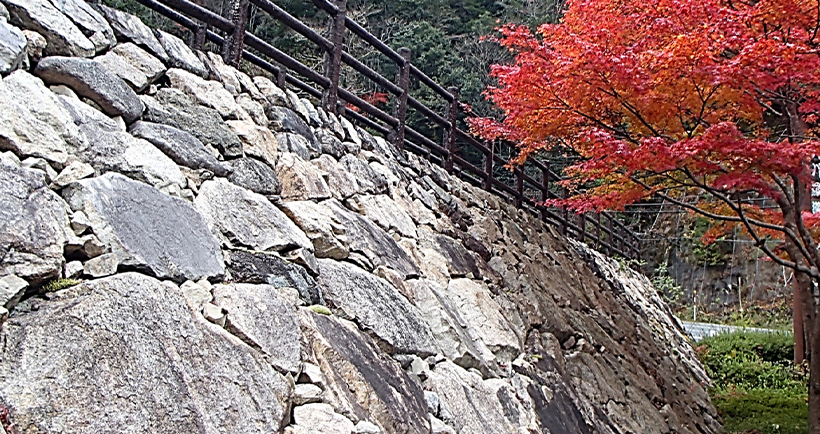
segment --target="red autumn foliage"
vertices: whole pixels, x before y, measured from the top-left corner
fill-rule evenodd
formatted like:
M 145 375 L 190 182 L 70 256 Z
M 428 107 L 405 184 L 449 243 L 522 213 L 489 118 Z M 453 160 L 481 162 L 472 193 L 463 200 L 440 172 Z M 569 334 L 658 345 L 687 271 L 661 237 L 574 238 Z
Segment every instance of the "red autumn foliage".
M 360 95 L 360 98 L 366 102 L 374 106 L 377 106 L 381 104 L 386 104 L 388 101 L 388 93 L 372 92 Z M 361 110 L 359 108 L 349 103 L 345 105 L 347 109 L 355 112 L 359 112 Z
M 513 64 L 492 66 L 498 85 L 487 90 L 488 97 L 507 115 L 502 122 L 486 118 L 471 119 L 472 131 L 488 139 L 504 139 L 518 144 L 521 152 L 514 164 L 559 144 L 573 149 L 582 159 L 566 171 L 573 197 L 548 203 L 582 212 L 615 209 L 657 195 L 730 226 L 741 226 L 773 260 L 802 272 L 804 282 L 795 299 L 803 305 L 813 369 L 810 392 L 810 433 L 820 433 L 820 311 L 807 291 L 812 281 L 820 283 L 820 255 L 817 251 L 820 217 L 804 211 L 810 178 L 810 159 L 820 153 L 817 125 L 820 100 L 820 0 L 569 0 L 561 23 L 541 25 L 534 34 L 526 27 L 510 25 L 501 28 L 497 41 L 516 55 Z M 768 198 L 777 208 L 763 209 L 749 197 Z M 765 242 L 769 237 L 781 241 L 782 253 L 772 252 Z

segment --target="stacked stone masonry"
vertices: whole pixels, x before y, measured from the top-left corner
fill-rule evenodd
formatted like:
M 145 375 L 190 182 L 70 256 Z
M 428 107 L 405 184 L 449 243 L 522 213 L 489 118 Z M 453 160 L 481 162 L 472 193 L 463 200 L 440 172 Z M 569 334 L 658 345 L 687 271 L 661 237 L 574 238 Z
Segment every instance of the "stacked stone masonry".
M 218 56 L 192 51 L 176 36 L 150 29 L 134 16 L 80 0 L 0 0 L 0 424 L 7 433 L 489 433 L 717 433 L 722 429 L 704 388 L 710 383 L 673 316 L 644 277 L 556 233 L 539 220 L 356 127 L 261 76 L 252 77 L 222 63 Z

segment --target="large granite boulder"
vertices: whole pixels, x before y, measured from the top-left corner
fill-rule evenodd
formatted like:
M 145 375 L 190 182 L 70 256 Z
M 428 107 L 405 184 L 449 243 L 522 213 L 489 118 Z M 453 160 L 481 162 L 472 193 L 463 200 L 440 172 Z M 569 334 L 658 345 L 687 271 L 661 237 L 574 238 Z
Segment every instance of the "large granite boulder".
M 173 87 L 181 90 L 200 104 L 215 109 L 223 118 L 236 119 L 238 115 L 239 107 L 236 103 L 234 98 L 219 81 L 206 80 L 185 70 L 179 69 L 170 69 L 165 73 Z
M 172 159 L 176 163 L 194 169 L 206 169 L 218 176 L 226 176 L 230 174 L 232 169 L 216 159 L 210 151 L 194 136 L 187 132 L 168 125 L 139 121 L 129 126 L 129 132 L 134 136 L 146 140 L 154 145 Z
M 143 119 L 147 121 L 169 125 L 192 134 L 205 144 L 213 146 L 226 158 L 234 158 L 242 156 L 243 152 L 241 140 L 228 127 L 216 110 L 198 105 L 180 90 L 163 88 L 153 97 L 142 95 L 141 99 L 146 106 L 146 111 Z
M 100 63 L 87 59 L 55 56 L 41 59 L 33 73 L 39 77 L 48 84 L 59 84 L 66 85 L 71 88 L 79 95 L 91 99 L 109 116 L 122 116 L 127 123 L 132 123 L 142 115 L 143 106 L 136 94 L 124 81 L 104 68 Z
M 47 301 L 32 299 L 20 306 L 0 328 L 0 336 L 6 344 L 0 350 L 0 394 L 10 424 L 40 433 L 91 432 L 145 433 L 220 432 L 242 433 L 279 432 L 289 413 L 287 400 L 292 390 L 286 379 L 268 364 L 261 355 L 221 328 L 207 322 L 189 308 L 180 288 L 137 273 L 127 273 L 85 283 L 55 294 Z
M 233 183 L 244 188 L 267 197 L 273 197 L 279 195 L 282 189 L 276 174 L 274 170 L 266 164 L 253 158 L 238 158 L 240 159 L 230 160 L 227 164 L 233 172 L 228 176 L 228 180 Z
M 39 78 L 33 76 L 24 71 L 16 71 L 0 81 L 0 149 L 12 151 L 21 158 L 30 157 L 41 158 L 60 166 L 68 161 L 70 147 L 78 147 L 85 142 L 84 136 L 74 122 L 70 111 L 64 107 L 59 97 L 48 89 Z
M 157 29 L 154 34 L 162 47 L 168 55 L 168 59 L 167 63 L 169 67 L 183 69 L 202 77 L 206 77 L 208 72 L 205 66 L 193 51 L 182 40 L 175 36 L 167 33 L 161 30 Z
M 283 200 L 291 201 L 298 200 L 317 200 L 326 199 L 331 197 L 331 192 L 321 173 L 313 166 L 294 153 L 286 152 L 280 154 L 275 170 L 282 188 L 281 195 Z
M 166 68 L 161 61 L 147 52 L 132 43 L 124 43 L 116 46 L 104 55 L 96 57 L 94 60 L 101 64 L 111 73 L 117 76 L 123 80 L 137 92 L 143 91 L 149 84 L 154 82 L 159 76 L 165 72 Z
M 437 352 L 434 338 L 430 329 L 417 309 L 393 286 L 385 280 L 367 272 L 351 264 L 325 259 L 319 259 L 319 275 L 317 282 L 321 288 L 327 304 L 347 319 L 355 321 L 363 327 L 372 331 L 380 340 L 379 344 L 387 353 L 414 354 L 424 357 Z
M 214 304 L 228 311 L 226 328 L 253 347 L 261 350 L 267 357 L 268 362 L 282 371 L 298 373 L 301 367 L 301 352 L 299 324 L 296 314 L 296 308 L 271 285 L 235 284 L 215 285 L 213 290 Z
M 109 22 L 118 40 L 123 41 L 130 41 L 139 46 L 143 47 L 152 53 L 164 62 L 168 62 L 168 56 L 163 47 L 155 37 L 151 29 L 135 16 L 97 3 L 95 7 Z
M 387 195 L 366 195 L 358 198 L 358 202 L 367 217 L 373 221 L 386 231 L 394 231 L 404 237 L 417 238 L 416 228 L 411 217 L 402 209 Z
M 321 148 L 312 130 L 298 114 L 286 107 L 272 105 L 268 107 L 266 113 L 269 119 L 271 128 L 276 131 L 281 132 L 286 132 L 300 135 L 309 141 L 311 147 L 312 156 L 317 156 L 321 152 Z
M 306 235 L 281 211 L 263 196 L 235 185 L 222 178 L 213 180 L 207 181 L 200 186 L 200 192 L 195 201 L 195 205 L 206 221 L 214 234 L 223 240 L 223 244 L 233 247 L 246 247 L 256 250 L 289 251 L 299 247 L 312 251 L 313 247 Z
M 220 249 L 202 218 L 189 203 L 181 199 L 171 197 L 148 185 L 127 178 L 118 174 L 110 173 L 97 178 L 85 179 L 69 186 L 63 194 L 73 211 L 82 211 L 87 217 L 94 234 L 107 245 L 118 258 L 122 267 L 145 271 L 159 278 L 181 281 L 221 277 L 224 273 L 224 266 Z
M 111 31 L 103 19 L 98 28 L 99 35 L 95 37 L 96 43 L 87 37 L 81 29 L 50 0 L 3 0 L 3 4 L 8 8 L 10 24 L 14 25 L 20 28 L 35 31 L 44 36 L 47 42 L 44 55 L 58 55 L 88 57 L 94 56 L 98 50 L 111 45 L 112 41 L 107 33 Z M 71 9 L 88 18 L 88 25 L 96 18 L 89 14 L 85 14 L 88 5 L 81 0 L 69 0 L 62 3 L 66 9 Z
M 346 240 L 350 251 L 358 254 L 374 268 L 382 265 L 390 268 L 401 274 L 404 279 L 420 275 L 420 270 L 410 258 L 404 249 L 399 246 L 393 238 L 375 224 L 363 216 L 350 211 L 337 201 L 332 199 L 322 203 L 330 209 L 332 217 L 338 224 L 345 228 Z
M 0 74 L 5 75 L 21 66 L 26 57 L 27 40 L 24 34 L 20 30 L 4 21 L 0 19 Z
M 344 227 L 332 219 L 332 211 L 324 205 L 310 201 L 294 201 L 282 203 L 283 210 L 306 234 L 312 241 L 317 258 L 330 258 L 340 260 L 347 258 L 350 252 Z
M 75 98 L 61 97 L 62 104 L 69 112 L 82 135 L 82 142 L 77 146 L 68 148 L 69 152 L 92 166 L 100 173 L 117 172 L 175 194 L 187 185 L 186 178 L 174 162 L 148 141 L 136 138 L 121 129 L 120 125 L 89 105 Z
M 335 410 L 356 422 L 369 421 L 378 425 L 383 433 L 425 434 L 430 432 L 424 393 L 416 381 L 403 371 L 398 363 L 382 354 L 374 343 L 352 323 L 329 316 L 321 315 L 303 309 L 298 313 L 307 345 L 316 359 L 312 361 L 319 365 L 324 377 L 328 379 L 323 397 Z
M 66 204 L 53 192 L 47 186 L 44 172 L 22 168 L 16 158 L 9 153 L 1 153 L 0 158 L 0 201 L 3 205 L 0 209 L 0 276 L 14 274 L 36 285 L 48 279 L 60 277 L 63 263 L 63 247 L 71 234 Z

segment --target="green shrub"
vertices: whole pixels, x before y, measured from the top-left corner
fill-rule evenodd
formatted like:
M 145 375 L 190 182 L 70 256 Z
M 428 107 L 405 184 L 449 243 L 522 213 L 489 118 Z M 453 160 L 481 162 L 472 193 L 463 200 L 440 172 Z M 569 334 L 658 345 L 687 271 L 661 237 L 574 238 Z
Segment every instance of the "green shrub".
M 82 282 L 73 279 L 55 279 L 50 281 L 43 285 L 40 289 L 40 293 L 44 294 L 59 291 L 76 285 Z
M 744 393 L 734 393 L 730 392 L 716 395 L 712 397 L 713 403 L 723 418 L 724 426 L 727 433 L 793 434 L 804 434 L 808 431 L 807 420 L 808 409 L 807 398 L 805 394 L 797 394 L 776 390 L 757 390 Z

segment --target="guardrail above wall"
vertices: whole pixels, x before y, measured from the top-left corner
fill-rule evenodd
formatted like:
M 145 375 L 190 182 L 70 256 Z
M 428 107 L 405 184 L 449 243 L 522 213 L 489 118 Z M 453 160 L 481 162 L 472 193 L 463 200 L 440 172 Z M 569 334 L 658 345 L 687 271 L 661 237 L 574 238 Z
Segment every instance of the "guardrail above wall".
M 411 49 L 405 48 L 394 50 L 347 16 L 346 0 L 312 0 L 316 7 L 328 14 L 331 25 L 328 39 L 318 33 L 270 0 L 232 0 L 231 16 L 227 18 L 187 0 L 136 0 L 191 31 L 190 46 L 203 51 L 206 40 L 219 45 L 224 62 L 237 67 L 242 59 L 273 74 L 279 86 L 285 88 L 288 84 L 320 101 L 324 110 L 347 117 L 355 123 L 383 134 L 397 147 L 420 155 L 466 181 L 506 198 L 517 206 L 535 214 L 559 228 L 561 233 L 587 243 L 605 253 L 633 259 L 641 259 L 640 239 L 615 214 L 607 212 L 591 215 L 579 215 L 541 205 L 544 200 L 567 197 L 567 190 L 556 185 L 561 179 L 547 164 L 531 158 L 525 165 L 516 167 L 511 177 L 494 175 L 494 169 L 509 163 L 496 154 L 494 144 L 480 141 L 458 127 L 459 91 L 457 87 L 444 88 L 413 65 Z M 323 72 L 319 73 L 246 30 L 251 4 L 304 37 L 326 53 Z M 387 113 L 339 85 L 342 62 L 394 96 L 391 114 Z M 395 63 L 397 72 L 395 79 L 391 81 L 343 50 L 343 42 L 348 31 Z M 444 101 L 447 110 L 441 115 L 408 94 L 411 76 L 430 89 Z M 441 144 L 406 125 L 407 110 L 411 108 L 441 129 Z M 482 155 L 483 164 L 478 167 L 462 156 L 470 149 Z M 361 111 L 346 110 L 345 102 Z M 295 73 L 313 85 L 291 74 Z

